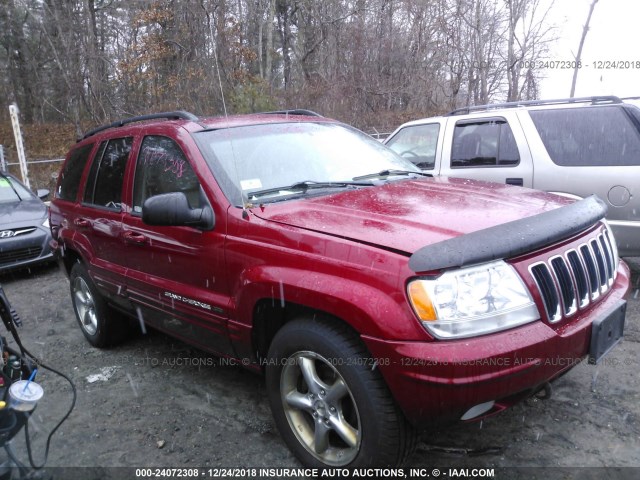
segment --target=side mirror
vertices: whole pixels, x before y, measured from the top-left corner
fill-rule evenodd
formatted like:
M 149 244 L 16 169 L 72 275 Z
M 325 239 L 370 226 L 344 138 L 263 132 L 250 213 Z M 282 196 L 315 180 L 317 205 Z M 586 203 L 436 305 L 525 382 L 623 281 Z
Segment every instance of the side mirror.
M 149 225 L 162 226 L 188 226 L 208 230 L 214 229 L 215 221 L 213 211 L 209 205 L 199 208 L 190 208 L 186 195 L 182 192 L 173 192 L 149 197 L 144 203 L 142 207 L 142 218 L 143 222 Z
M 48 198 L 50 191 L 47 189 L 38 189 L 36 193 L 37 197 L 44 201 L 45 200 Z

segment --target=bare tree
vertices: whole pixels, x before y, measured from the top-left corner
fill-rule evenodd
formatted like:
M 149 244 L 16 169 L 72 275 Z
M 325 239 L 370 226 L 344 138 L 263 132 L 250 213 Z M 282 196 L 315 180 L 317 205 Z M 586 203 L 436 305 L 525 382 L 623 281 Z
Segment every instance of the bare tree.
M 547 53 L 546 46 L 552 40 L 551 29 L 548 25 L 547 18 L 549 12 L 553 5 L 551 1 L 545 10 L 542 9 L 540 0 L 505 0 L 508 16 L 507 51 L 506 61 L 507 65 L 507 78 L 508 84 L 507 101 L 513 101 L 521 99 L 523 91 L 533 92 L 537 90 L 535 86 L 535 74 L 531 67 L 523 68 L 527 65 L 533 65 Z
M 275 107 L 307 107 L 363 127 L 386 122 L 387 128 L 412 117 L 439 113 L 462 105 L 537 96 L 539 71 L 523 67 L 547 56 L 547 44 L 552 37 L 542 0 L 237 0 L 160 0 L 137 2 L 122 0 L 2 0 L 7 7 L 0 10 L 0 98 L 18 102 L 26 121 L 63 121 L 75 124 L 77 129 L 132 114 L 179 108 L 207 114 L 223 112 L 223 94 L 230 112 L 260 111 Z

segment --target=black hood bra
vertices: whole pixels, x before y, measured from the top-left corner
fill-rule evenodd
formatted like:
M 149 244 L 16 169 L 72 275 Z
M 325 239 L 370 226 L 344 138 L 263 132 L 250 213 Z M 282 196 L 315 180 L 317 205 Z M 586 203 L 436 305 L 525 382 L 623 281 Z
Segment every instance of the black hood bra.
M 536 215 L 491 227 L 422 247 L 410 257 L 409 266 L 416 273 L 468 266 L 511 257 L 530 252 L 568 238 L 588 228 L 607 215 L 607 205 L 594 194 L 587 198 L 566 206 Z

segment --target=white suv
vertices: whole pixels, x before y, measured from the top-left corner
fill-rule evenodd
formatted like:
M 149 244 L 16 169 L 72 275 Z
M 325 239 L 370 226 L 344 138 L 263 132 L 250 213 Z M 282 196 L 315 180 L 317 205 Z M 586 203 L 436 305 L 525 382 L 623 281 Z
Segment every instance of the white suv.
M 573 198 L 584 198 L 595 193 L 608 204 L 607 218 L 614 231 L 621 254 L 627 256 L 640 256 L 640 109 L 615 96 L 516 102 L 462 108 L 441 116 L 404 123 L 384 141 L 386 145 L 427 172 L 437 175 L 470 178 L 535 188 Z

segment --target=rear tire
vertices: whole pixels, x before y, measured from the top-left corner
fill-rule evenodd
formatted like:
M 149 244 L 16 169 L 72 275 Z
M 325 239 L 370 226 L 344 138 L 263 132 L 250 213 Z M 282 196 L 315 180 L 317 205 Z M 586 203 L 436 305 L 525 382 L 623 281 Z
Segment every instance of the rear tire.
M 266 368 L 266 382 L 269 399 L 275 422 L 285 442 L 302 464 L 311 468 L 333 468 L 386 467 L 401 465 L 415 447 L 415 433 L 397 407 L 373 361 L 358 336 L 345 325 L 326 319 L 300 319 L 288 323 L 280 329 L 274 338 L 269 351 Z
M 122 341 L 126 334 L 128 324 L 121 314 L 112 310 L 98 291 L 83 264 L 78 262 L 72 268 L 70 274 L 70 289 L 72 301 L 76 318 L 86 339 L 95 347 L 101 348 L 114 345 Z

